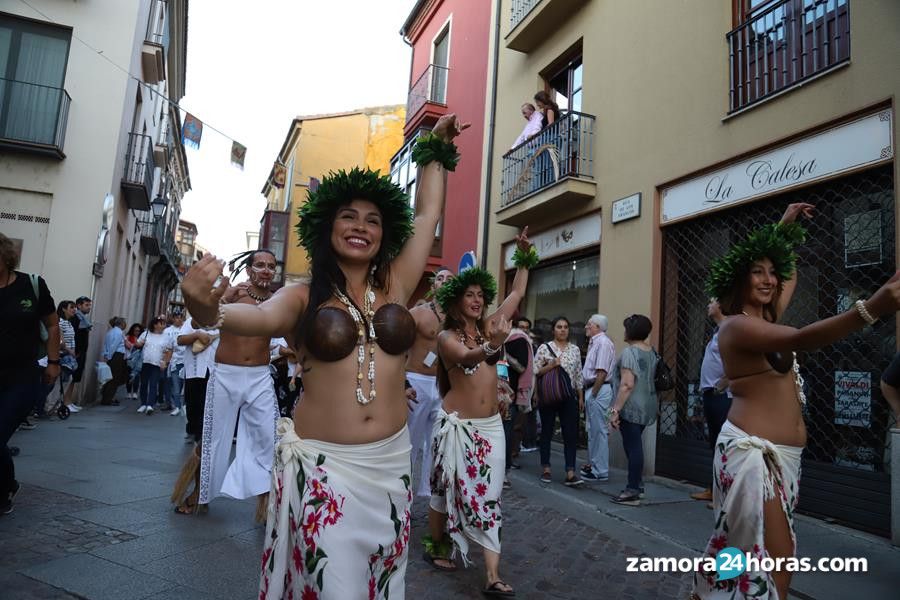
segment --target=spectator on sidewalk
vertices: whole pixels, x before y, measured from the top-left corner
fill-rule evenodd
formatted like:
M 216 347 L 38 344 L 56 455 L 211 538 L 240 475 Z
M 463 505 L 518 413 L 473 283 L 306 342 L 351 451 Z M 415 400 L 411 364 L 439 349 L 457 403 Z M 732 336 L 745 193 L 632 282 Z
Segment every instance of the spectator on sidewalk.
M 57 311 L 61 336 L 60 353 L 61 368 L 60 377 L 60 385 L 63 386 L 70 381 L 78 366 L 76 355 L 75 336 L 75 331 L 71 321 L 74 317 L 76 309 L 75 301 L 63 300 L 58 304 Z M 73 402 L 66 404 L 71 414 L 80 412 L 81 408 Z
M 512 424 L 510 437 L 507 441 L 507 467 L 516 469 L 520 468 L 516 460 L 519 454 L 520 446 L 528 419 L 532 412 L 532 399 L 535 381 L 534 370 L 534 357 L 530 339 L 526 332 L 517 326 L 512 328 L 509 336 L 504 345 L 505 354 L 508 367 L 508 382 L 514 394 L 514 401 L 510 408 Z
M 65 393 L 64 400 L 65 404 L 69 405 L 73 403 L 74 394 L 77 384 L 81 382 L 86 364 L 90 332 L 93 326 L 89 317 L 92 307 L 92 300 L 84 295 L 75 300 L 76 308 L 75 314 L 70 322 L 75 330 L 75 347 L 77 367 L 73 374 L 71 382 Z
M 646 426 L 652 425 L 657 420 L 658 402 L 654 380 L 656 372 L 656 353 L 647 341 L 652 330 L 652 323 L 647 316 L 634 314 L 624 320 L 626 346 L 612 370 L 612 388 L 617 391 L 613 406 L 610 410 L 610 426 L 621 431 L 623 444 L 628 464 L 628 479 L 626 488 L 616 497 L 611 500 L 615 503 L 638 506 L 643 493 L 642 476 L 644 461 L 642 434 Z
M 46 353 L 49 365 L 44 371 L 43 386 L 53 385 L 59 375 L 59 348 L 60 334 L 55 304 L 46 283 L 41 277 L 16 271 L 19 261 L 19 256 L 12 241 L 0 232 L 0 341 L 0 405 L 0 515 L 9 514 L 13 509 L 12 501 L 19 488 L 8 442 L 19 425 L 34 407 L 36 397 L 44 395 L 37 360 Z M 46 331 L 46 341 L 43 340 L 42 323 Z
M 609 474 L 609 436 L 608 413 L 613 401 L 613 388 L 610 381 L 615 360 L 615 345 L 606 333 L 608 326 L 608 318 L 600 314 L 593 314 L 584 327 L 589 340 L 587 355 L 582 371 L 585 390 L 584 410 L 588 436 L 588 449 L 589 463 L 581 468 L 582 478 L 587 481 L 607 481 Z
M 140 393 L 141 405 L 137 412 L 149 415 L 153 413 L 159 385 L 166 371 L 173 349 L 171 337 L 164 333 L 165 325 L 165 319 L 157 316 L 150 323 L 147 329 L 137 341 L 136 346 L 142 349 L 142 363 Z
M 164 386 L 165 403 L 166 409 L 170 410 L 170 416 L 177 416 L 185 414 L 183 398 L 184 372 L 183 374 L 186 346 L 177 343 L 177 339 L 185 322 L 183 308 L 175 308 L 169 318 L 170 324 L 164 332 L 169 336 L 173 350 L 168 370 L 165 375 L 167 382 Z
M 119 402 L 115 397 L 119 387 L 127 383 L 128 375 L 128 367 L 125 360 L 125 354 L 126 350 L 124 330 L 127 324 L 124 318 L 114 316 L 109 322 L 110 328 L 106 334 L 100 360 L 108 364 L 113 378 L 104 383 L 101 389 L 101 404 L 117 406 Z
M 534 452 L 538 450 L 538 412 L 536 409 L 536 398 L 534 392 L 534 373 L 533 358 L 538 346 L 534 332 L 532 330 L 532 321 L 526 317 L 519 317 L 516 321 L 516 328 L 525 333 L 530 344 L 530 349 L 532 365 L 532 390 L 530 397 L 532 410 L 525 413 L 523 418 L 520 412 L 520 423 L 517 438 L 520 444 L 515 448 L 519 448 L 522 453 Z
M 559 418 L 563 439 L 566 476 L 564 484 L 568 486 L 578 486 L 583 484 L 583 480 L 576 475 L 575 467 L 579 410 L 584 406 L 583 383 L 581 368 L 581 354 L 578 346 L 569 341 L 570 332 L 568 319 L 561 316 L 553 320 L 552 327 L 554 339 L 540 346 L 534 358 L 534 364 L 539 378 L 560 366 L 570 379 L 573 395 L 551 405 L 546 398 L 539 399 L 539 409 L 541 417 L 542 429 L 540 441 L 540 456 L 542 468 L 541 482 L 548 483 L 552 481 L 550 462 L 550 445 L 557 417 Z
M 731 404 L 731 395 L 719 350 L 718 341 L 718 327 L 724 318 L 719 304 L 716 299 L 711 299 L 708 305 L 707 314 L 714 321 L 716 328 L 711 339 L 706 346 L 700 372 L 700 386 L 705 418 L 708 429 L 708 442 L 711 449 L 715 450 L 716 441 L 723 425 L 727 419 Z M 690 494 L 693 499 L 708 502 L 708 508 L 713 508 L 712 501 L 712 489 L 710 485 L 704 491 Z
M 144 329 L 140 323 L 135 323 L 131 325 L 125 338 L 128 352 L 127 360 L 129 371 L 129 377 L 126 389 L 128 399 L 137 399 L 140 385 L 140 378 L 142 351 L 136 344 Z

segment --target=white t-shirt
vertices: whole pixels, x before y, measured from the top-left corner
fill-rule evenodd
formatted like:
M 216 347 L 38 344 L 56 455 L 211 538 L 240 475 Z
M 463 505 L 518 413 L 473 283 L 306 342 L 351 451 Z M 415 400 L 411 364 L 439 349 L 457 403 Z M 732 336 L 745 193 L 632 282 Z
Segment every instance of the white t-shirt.
M 280 338 L 272 338 L 270 342 L 270 362 L 276 360 L 281 357 L 279 350 L 280 347 L 289 348 L 289 346 L 284 337 Z M 297 364 L 288 359 L 287 368 L 288 378 L 293 377 L 296 371 Z
M 218 330 L 207 330 L 206 332 L 213 338 L 211 343 L 201 352 L 195 354 L 192 350 L 191 345 L 185 346 L 181 346 L 185 349 L 184 356 L 184 370 L 183 374 L 185 379 L 204 378 L 208 370 L 212 370 L 214 363 L 216 350 L 219 343 L 219 339 Z M 191 326 L 191 320 L 187 318 L 178 335 L 189 335 L 198 330 Z
M 144 364 L 151 364 L 159 366 L 162 361 L 164 353 L 174 348 L 171 336 L 164 332 L 160 334 L 152 333 L 146 331 L 139 337 L 138 341 L 144 342 L 142 360 Z
M 168 335 L 171 339 L 173 350 L 173 354 L 170 362 L 172 369 L 176 366 L 184 363 L 186 346 L 179 345 L 177 342 L 177 338 L 181 333 L 181 328 L 177 327 L 174 325 L 170 325 L 164 330 L 164 334 Z

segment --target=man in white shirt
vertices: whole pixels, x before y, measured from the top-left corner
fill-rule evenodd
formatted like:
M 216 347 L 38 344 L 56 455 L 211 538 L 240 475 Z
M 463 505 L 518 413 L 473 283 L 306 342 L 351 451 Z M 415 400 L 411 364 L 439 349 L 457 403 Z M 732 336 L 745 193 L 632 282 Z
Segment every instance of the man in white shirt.
M 185 346 L 177 343 L 177 339 L 185 322 L 183 309 L 175 308 L 170 316 L 171 324 L 163 331 L 171 340 L 174 350 L 165 376 L 164 391 L 164 400 L 167 408 L 171 407 L 170 415 L 175 416 L 185 414 L 183 406 L 183 398 Z
M 615 350 L 614 343 L 606 334 L 608 320 L 606 316 L 599 314 L 593 314 L 585 326 L 585 330 L 590 339 L 587 355 L 582 371 L 585 389 L 585 399 L 584 406 L 588 436 L 589 464 L 582 466 L 581 475 L 585 481 L 607 481 L 609 476 L 608 412 L 613 400 L 613 391 L 609 379 L 615 363 Z
M 523 143 L 541 131 L 542 118 L 541 113 L 535 109 L 534 105 L 530 103 L 524 103 L 521 108 L 521 113 L 527 122 L 522 132 L 516 139 L 511 148 L 515 148 Z
M 713 299 L 708 303 L 708 316 L 715 322 L 716 331 L 706 346 L 700 372 L 700 387 L 708 430 L 708 439 L 710 448 L 714 450 L 717 438 L 726 419 L 731 406 L 732 399 L 718 346 L 718 327 L 724 317 L 717 300 Z M 712 490 L 708 486 L 704 491 L 690 494 L 693 499 L 704 501 L 711 503 L 712 499 Z
M 299 386 L 297 380 L 297 360 L 295 351 L 291 348 L 284 337 L 271 339 L 270 352 L 271 364 L 278 372 L 275 378 L 275 389 L 280 415 L 285 416 L 292 416 L 294 406 L 299 395 Z M 283 360 L 287 365 L 278 366 Z

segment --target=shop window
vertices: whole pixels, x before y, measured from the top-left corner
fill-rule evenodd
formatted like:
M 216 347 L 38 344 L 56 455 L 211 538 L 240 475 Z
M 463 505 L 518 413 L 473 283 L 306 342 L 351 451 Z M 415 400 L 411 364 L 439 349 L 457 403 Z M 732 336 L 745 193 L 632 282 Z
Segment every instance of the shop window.
M 599 274 L 599 255 L 593 254 L 563 260 L 549 265 L 542 265 L 530 271 L 529 282 L 525 299 L 519 309 L 533 321 L 533 330 L 542 341 L 549 341 L 553 337 L 551 328 L 552 320 L 559 316 L 565 316 L 570 322 L 571 340 L 584 350 L 586 349 L 584 326 L 588 318 L 597 311 Z M 511 272 L 507 288 L 511 285 L 512 276 Z

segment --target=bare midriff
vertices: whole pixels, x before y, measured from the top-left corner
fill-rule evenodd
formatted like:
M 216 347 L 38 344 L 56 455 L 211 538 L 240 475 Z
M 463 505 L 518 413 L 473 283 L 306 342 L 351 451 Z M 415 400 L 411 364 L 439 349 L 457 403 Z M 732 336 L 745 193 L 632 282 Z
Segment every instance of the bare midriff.
M 318 361 L 304 348 L 300 350 L 300 360 L 304 390 L 303 396 L 294 412 L 295 431 L 300 438 L 340 444 L 365 444 L 388 438 L 404 427 L 408 411 L 404 390 L 404 370 L 406 355 L 389 355 L 376 345 L 375 354 L 375 382 L 377 397 L 365 406 L 356 400 L 358 365 L 355 351 L 347 358 L 332 362 Z M 367 343 L 363 372 L 362 390 L 364 397 L 368 399 L 369 387 L 367 372 L 369 347 Z
M 428 376 L 435 376 L 437 369 L 437 337 L 441 329 L 441 324 L 431 307 L 427 304 L 413 308 L 410 312 L 416 322 L 416 336 L 414 344 L 410 350 L 406 367 L 406 371 Z M 429 357 L 430 352 L 433 357 L 430 367 L 426 365 L 426 361 Z
M 459 417 L 463 419 L 474 418 L 486 418 L 498 413 L 497 388 L 497 372 L 495 366 L 481 363 L 477 371 L 471 375 L 466 375 L 459 366 L 449 370 L 450 390 L 443 399 L 443 408 L 448 413 L 457 412 Z
M 729 379 L 733 400 L 728 416 L 729 421 L 747 433 L 768 440 L 774 444 L 799 447 L 805 446 L 807 437 L 793 371 L 782 374 L 770 369 L 763 372 Z

